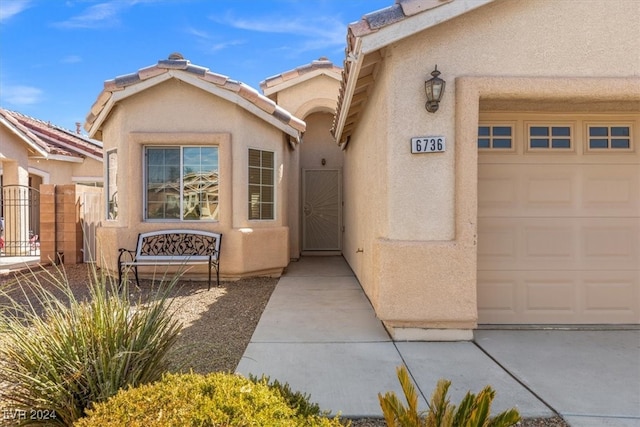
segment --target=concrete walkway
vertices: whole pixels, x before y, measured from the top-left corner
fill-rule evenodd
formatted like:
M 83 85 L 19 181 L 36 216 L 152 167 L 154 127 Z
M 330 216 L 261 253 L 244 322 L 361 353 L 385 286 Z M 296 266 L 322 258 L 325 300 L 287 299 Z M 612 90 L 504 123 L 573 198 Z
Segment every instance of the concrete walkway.
M 515 331 L 477 330 L 475 342 L 393 342 L 378 319 L 354 275 L 342 257 L 309 257 L 290 264 L 287 272 L 280 280 L 261 318 L 236 372 L 244 374 L 266 375 L 290 384 L 293 389 L 306 392 L 323 408 L 350 418 L 382 417 L 376 394 L 392 390 L 401 396 L 395 372 L 397 366 L 406 364 L 421 394 L 420 408 L 424 409 L 439 378 L 452 380 L 450 391 L 451 402 L 457 404 L 468 390 L 476 393 L 489 383 L 497 392 L 492 409 L 494 414 L 512 407 L 518 408 L 524 417 L 550 417 L 559 413 L 572 426 L 640 426 L 640 330 L 608 331 Z
M 0 274 L 8 273 L 12 271 L 23 270 L 23 269 L 32 268 L 36 267 L 39 264 L 40 258 L 39 256 L 24 256 L 20 257 L 6 256 L 2 255 L 4 256 L 0 256 Z

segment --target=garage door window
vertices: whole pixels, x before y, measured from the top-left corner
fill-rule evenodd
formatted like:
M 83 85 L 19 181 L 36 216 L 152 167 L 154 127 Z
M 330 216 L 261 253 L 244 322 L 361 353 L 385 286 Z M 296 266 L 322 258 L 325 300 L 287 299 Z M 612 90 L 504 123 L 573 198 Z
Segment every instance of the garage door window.
M 513 125 L 489 125 L 481 124 L 478 128 L 478 149 L 485 149 L 510 150 L 513 148 Z
M 571 126 L 557 125 L 536 125 L 528 125 L 528 148 L 531 150 L 540 150 L 553 149 L 566 150 L 572 148 L 572 135 Z
M 631 126 L 611 125 L 588 125 L 588 129 L 589 141 L 588 146 L 589 150 L 597 151 L 606 150 L 627 150 L 631 149 Z

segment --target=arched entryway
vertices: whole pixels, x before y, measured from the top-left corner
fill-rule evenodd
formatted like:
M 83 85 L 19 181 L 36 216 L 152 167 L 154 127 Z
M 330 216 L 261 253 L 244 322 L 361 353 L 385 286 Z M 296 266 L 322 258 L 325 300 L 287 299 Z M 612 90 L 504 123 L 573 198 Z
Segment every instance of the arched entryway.
M 304 254 L 340 254 L 342 249 L 342 180 L 343 154 L 341 149 L 335 143 L 329 131 L 332 125 L 333 115 L 329 110 L 322 109 L 307 115 L 304 119 L 307 124 L 307 130 L 300 148 L 301 187 L 301 210 L 300 214 L 301 232 L 301 247 Z

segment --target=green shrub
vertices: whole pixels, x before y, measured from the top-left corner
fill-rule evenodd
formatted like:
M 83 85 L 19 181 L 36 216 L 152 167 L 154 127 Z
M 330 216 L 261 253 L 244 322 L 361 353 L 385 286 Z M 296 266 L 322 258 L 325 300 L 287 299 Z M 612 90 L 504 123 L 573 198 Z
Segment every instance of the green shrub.
M 181 326 L 171 316 L 171 300 L 167 296 L 177 279 L 151 294 L 147 301 L 134 304 L 129 300 L 127 284 L 120 293 L 116 282 L 92 268 L 88 282 L 88 301 L 79 300 L 74 295 L 64 272 L 56 268 L 52 271 L 44 269 L 23 275 L 12 284 L 0 289 L 0 328 L 3 344 L 0 348 L 0 360 L 5 364 L 0 371 L 0 381 L 15 385 L 10 389 L 0 388 L 0 400 L 10 405 L 12 409 L 25 411 L 42 410 L 48 414 L 55 410 L 55 419 L 28 420 L 30 424 L 47 424 L 70 425 L 84 414 L 90 403 L 103 401 L 116 394 L 119 389 L 128 385 L 136 385 L 158 380 L 167 369 L 166 354 L 177 338 Z
M 503 427 L 513 426 L 520 421 L 520 414 L 515 408 L 505 411 L 493 418 L 489 418 L 491 405 L 496 393 L 490 386 L 486 386 L 477 396 L 468 391 L 457 409 L 455 405 L 451 405 L 447 395 L 451 382 L 443 379 L 439 381 L 430 401 L 428 411 L 425 415 L 418 412 L 418 397 L 415 388 L 410 379 L 406 366 L 397 368 L 397 375 L 407 402 L 407 408 L 402 404 L 393 392 L 388 392 L 384 395 L 378 394 L 380 403 L 387 426 L 392 427 Z
M 106 402 L 97 404 L 88 411 L 88 416 L 76 422 L 75 427 L 108 427 L 112 426 L 147 427 L 184 426 L 311 426 L 341 426 L 339 418 L 329 419 L 321 416 L 300 414 L 297 409 L 290 406 L 277 387 L 269 386 L 266 379 L 252 380 L 236 375 L 225 373 L 213 373 L 208 375 L 192 374 L 166 374 L 161 381 L 123 390 Z
M 248 375 L 250 380 L 255 383 L 265 383 L 271 388 L 277 390 L 287 403 L 289 407 L 293 408 L 297 414 L 304 417 L 323 416 L 327 416 L 329 412 L 322 412 L 318 404 L 310 401 L 310 395 L 292 390 L 288 383 L 281 383 L 277 380 L 271 381 L 270 377 L 264 375 L 259 378 L 252 375 Z

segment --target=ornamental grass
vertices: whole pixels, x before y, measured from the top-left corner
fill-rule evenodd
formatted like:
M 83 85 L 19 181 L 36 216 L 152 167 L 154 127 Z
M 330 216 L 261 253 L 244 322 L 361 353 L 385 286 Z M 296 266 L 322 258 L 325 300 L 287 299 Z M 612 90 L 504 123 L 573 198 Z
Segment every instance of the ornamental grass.
M 130 301 L 127 282 L 120 290 L 117 282 L 95 268 L 89 268 L 87 299 L 76 298 L 63 270 L 59 268 L 50 271 L 43 268 L 19 275 L 15 280 L 4 284 L 0 291 L 0 402 L 9 408 L 10 422 L 25 425 L 71 425 L 85 414 L 86 409 L 95 403 L 105 401 L 123 388 L 132 387 L 159 380 L 168 367 L 167 354 L 176 341 L 181 327 L 172 317 L 172 300 L 169 295 L 177 283 L 177 276 L 160 286 L 143 300 Z

